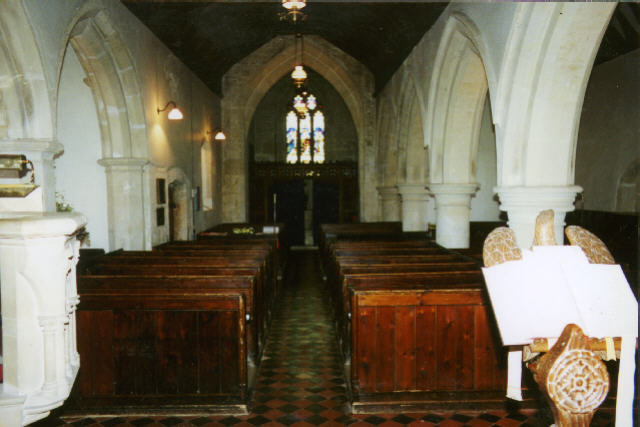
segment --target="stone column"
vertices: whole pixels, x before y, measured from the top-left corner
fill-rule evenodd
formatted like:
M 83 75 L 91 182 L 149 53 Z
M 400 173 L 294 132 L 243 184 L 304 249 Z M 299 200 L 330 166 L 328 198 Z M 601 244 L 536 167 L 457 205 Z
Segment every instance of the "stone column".
M 435 198 L 436 212 L 436 242 L 441 245 L 447 248 L 468 248 L 470 236 L 469 226 L 470 218 L 470 202 L 471 196 L 475 193 L 478 188 L 478 184 L 431 184 L 427 187 Z
M 63 145 L 53 141 L 48 141 L 24 139 L 0 142 L 0 154 L 22 154 L 33 163 L 34 167 L 35 183 L 42 188 L 43 204 L 45 211 L 56 211 L 55 198 L 55 190 L 56 186 L 54 164 L 54 156 L 63 150 Z
M 143 175 L 145 166 L 149 163 L 146 159 L 138 158 L 104 158 L 97 161 L 100 165 L 104 166 L 107 180 L 108 219 L 109 223 L 109 242 L 111 250 L 122 248 L 128 250 L 145 250 L 145 244 L 144 189 Z
M 427 213 L 427 206 L 429 194 L 424 184 L 400 184 L 397 186 L 401 199 L 402 223 L 403 231 L 426 231 L 428 226 Z
M 574 201 L 577 194 L 582 191 L 582 187 L 571 185 L 565 186 L 546 186 L 528 187 L 524 186 L 510 187 L 499 187 L 493 188 L 500 198 L 500 209 L 508 213 L 508 226 L 515 232 L 518 245 L 522 248 L 530 248 L 533 243 L 536 217 L 542 210 L 553 209 L 554 213 L 554 226 L 556 241 L 561 245 L 564 239 L 563 233 L 565 213 L 574 210 Z
M 400 221 L 401 217 L 401 204 L 399 192 L 396 186 L 377 186 L 381 210 L 380 220 L 384 221 Z

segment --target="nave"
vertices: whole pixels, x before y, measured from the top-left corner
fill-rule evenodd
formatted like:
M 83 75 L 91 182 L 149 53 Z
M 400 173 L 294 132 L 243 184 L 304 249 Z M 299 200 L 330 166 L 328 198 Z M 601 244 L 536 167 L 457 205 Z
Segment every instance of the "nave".
M 33 425 L 38 427 L 66 425 L 119 426 L 254 426 L 269 425 L 302 426 L 323 425 L 382 426 L 419 425 L 461 426 L 546 426 L 552 424 L 553 420 L 549 411 L 522 410 L 509 412 L 496 410 L 471 412 L 463 411 L 435 411 L 427 413 L 352 414 L 349 407 L 347 391 L 334 331 L 329 297 L 324 290 L 317 250 L 298 250 L 290 252 L 288 273 L 280 302 L 275 312 L 255 388 L 250 414 L 245 416 L 154 416 L 94 418 L 83 418 L 64 416 L 64 407 L 53 416 Z M 596 414 L 592 426 L 613 426 L 613 413 L 601 408 Z

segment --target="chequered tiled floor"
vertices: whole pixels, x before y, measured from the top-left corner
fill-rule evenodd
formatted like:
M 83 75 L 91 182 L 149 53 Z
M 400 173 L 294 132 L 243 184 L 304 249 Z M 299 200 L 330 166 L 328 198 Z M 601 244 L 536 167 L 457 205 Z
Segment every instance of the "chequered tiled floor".
M 158 417 L 74 419 L 57 416 L 33 425 L 40 426 L 78 425 L 115 426 L 122 425 L 139 427 L 148 425 L 163 426 L 273 426 L 278 425 L 291 426 L 340 425 L 363 426 L 400 426 L 404 425 L 429 426 L 437 425 L 450 427 L 463 426 L 544 426 L 552 424 L 549 411 L 508 413 L 504 411 L 493 411 L 469 413 L 449 412 L 361 415 L 352 414 L 349 408 L 344 379 L 333 333 L 328 300 L 322 292 L 322 284 L 317 264 L 313 261 L 317 252 L 301 251 L 292 253 L 291 265 L 295 266 L 285 288 L 279 308 L 274 315 L 271 332 L 259 373 L 251 414 L 246 416 L 188 417 L 165 416 Z M 591 424 L 598 426 L 613 425 L 610 413 L 599 411 Z

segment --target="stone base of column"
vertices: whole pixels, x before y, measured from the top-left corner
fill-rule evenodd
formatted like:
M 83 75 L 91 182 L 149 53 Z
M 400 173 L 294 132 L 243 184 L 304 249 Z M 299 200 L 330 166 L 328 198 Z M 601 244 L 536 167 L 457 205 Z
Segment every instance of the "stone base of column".
M 469 226 L 470 218 L 470 202 L 471 196 L 475 193 L 478 188 L 478 184 L 432 184 L 427 187 L 435 198 L 436 208 L 436 242 L 441 245 L 447 248 L 468 248 L 470 236 Z
M 397 186 L 401 200 L 402 222 L 402 227 L 403 231 L 426 231 L 428 226 L 427 215 L 427 206 L 429 195 L 424 184 L 400 184 Z
M 380 217 L 382 221 L 391 221 L 396 222 L 401 220 L 401 201 L 397 186 L 381 186 L 377 187 L 381 209 L 380 212 Z
M 582 191 L 582 187 L 571 185 L 566 186 L 546 186 L 528 187 L 524 186 L 512 187 L 499 187 L 493 188 L 500 198 L 500 210 L 508 212 L 508 226 L 515 232 L 518 245 L 522 248 L 530 248 L 533 242 L 535 229 L 535 221 L 538 214 L 542 211 L 548 209 L 554 209 L 554 230 L 557 243 L 562 245 L 564 238 L 563 232 L 565 213 L 574 210 L 574 201 L 577 194 Z

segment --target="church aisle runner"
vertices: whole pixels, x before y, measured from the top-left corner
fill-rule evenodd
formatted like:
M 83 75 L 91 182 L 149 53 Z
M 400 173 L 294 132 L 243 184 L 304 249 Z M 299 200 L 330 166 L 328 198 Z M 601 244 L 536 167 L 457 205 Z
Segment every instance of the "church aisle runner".
M 468 426 L 547 426 L 552 423 L 551 415 L 547 411 L 510 413 L 503 411 L 469 412 L 442 412 L 395 414 L 350 414 L 345 383 L 332 324 L 328 296 L 324 294 L 316 251 L 294 251 L 289 259 L 292 272 L 285 285 L 282 296 L 275 313 L 256 386 L 251 415 L 242 416 L 181 417 L 173 416 L 153 417 L 77 419 L 53 417 L 33 426 L 56 426 L 68 424 L 87 426 L 195 426 L 315 426 L 319 425 L 332 426 L 348 425 L 353 426 L 445 426 L 449 427 Z M 611 414 L 599 411 L 594 418 L 593 426 L 613 425 Z

